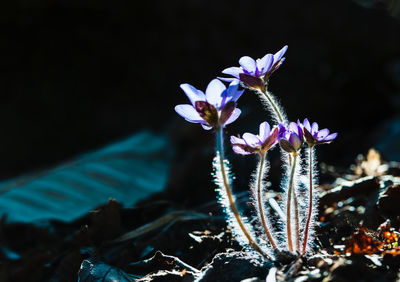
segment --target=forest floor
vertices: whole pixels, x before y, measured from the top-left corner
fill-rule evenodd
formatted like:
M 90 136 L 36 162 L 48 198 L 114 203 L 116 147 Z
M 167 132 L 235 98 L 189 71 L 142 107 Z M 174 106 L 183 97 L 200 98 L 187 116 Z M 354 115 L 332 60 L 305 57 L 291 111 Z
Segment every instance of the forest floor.
M 314 247 L 314 254 L 303 257 L 299 256 L 290 257 L 285 261 L 263 261 L 253 254 L 243 251 L 226 225 L 225 219 L 216 200 L 188 210 L 158 195 L 131 208 L 123 208 L 116 200 L 111 200 L 105 205 L 70 223 L 54 221 L 38 224 L 6 223 L 5 217 L 0 224 L 1 247 L 0 252 L 0 281 L 77 281 L 127 281 L 238 281 L 301 281 L 397 281 L 400 264 L 400 249 L 398 245 L 400 221 L 400 162 L 383 162 L 375 151 L 370 151 L 367 157 L 360 159 L 347 170 L 323 165 L 320 174 L 334 178 L 333 184 L 320 184 L 319 220 Z M 248 193 L 242 192 L 237 195 L 238 203 L 249 202 Z M 279 193 L 271 192 L 268 197 L 279 197 Z

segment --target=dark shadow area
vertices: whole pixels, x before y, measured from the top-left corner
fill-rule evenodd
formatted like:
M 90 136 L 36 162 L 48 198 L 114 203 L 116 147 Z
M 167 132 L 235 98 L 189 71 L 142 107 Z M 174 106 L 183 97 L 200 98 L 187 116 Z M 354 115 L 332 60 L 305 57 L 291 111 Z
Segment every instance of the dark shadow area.
M 285 44 L 289 45 L 286 62 L 271 81 L 270 88 L 280 99 L 291 119 L 307 117 L 340 133 L 340 138 L 329 149 L 321 148 L 321 159 L 334 163 L 345 163 L 374 145 L 370 139 L 372 133 L 384 120 L 393 118 L 399 109 L 399 62 L 400 23 L 380 6 L 367 9 L 352 2 L 343 0 L 332 3 L 313 1 L 301 4 L 266 1 L 248 3 L 241 1 L 198 2 L 194 1 L 135 1 L 128 4 L 90 1 L 42 1 L 33 3 L 24 1 L 3 2 L 0 8 L 1 93 L 0 124 L 2 135 L 0 142 L 0 175 L 4 178 L 50 166 L 80 153 L 118 139 L 144 128 L 171 132 L 187 126 L 173 111 L 174 104 L 186 102 L 186 98 L 179 88 L 179 83 L 188 82 L 201 89 L 225 67 L 236 66 L 241 55 L 260 57 L 267 52 L 275 52 Z M 241 99 L 244 113 L 241 119 L 229 129 L 230 134 L 253 130 L 266 117 L 257 100 L 248 93 Z M 199 127 L 192 134 L 204 134 Z

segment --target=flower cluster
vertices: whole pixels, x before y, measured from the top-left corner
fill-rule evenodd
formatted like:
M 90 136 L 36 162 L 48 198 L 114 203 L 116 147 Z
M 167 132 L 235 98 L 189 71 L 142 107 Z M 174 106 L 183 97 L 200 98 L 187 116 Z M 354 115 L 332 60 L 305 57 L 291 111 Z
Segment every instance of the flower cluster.
M 272 260 L 274 255 L 270 252 L 270 247 L 276 255 L 283 249 L 301 255 L 311 252 L 313 228 L 315 224 L 316 209 L 315 205 L 317 196 L 313 188 L 316 184 L 315 169 L 315 159 L 313 155 L 314 146 L 318 144 L 327 144 L 331 142 L 337 137 L 337 133 L 332 133 L 327 129 L 320 129 L 316 122 L 311 124 L 308 120 L 293 122 L 286 121 L 286 115 L 267 88 L 269 78 L 281 65 L 285 61 L 284 55 L 288 49 L 285 45 L 281 50 L 274 54 L 267 54 L 260 59 L 255 60 L 247 56 L 241 57 L 239 61 L 240 67 L 225 68 L 222 72 L 233 77 L 214 79 L 207 86 L 205 93 L 188 84 L 181 84 L 181 88 L 190 100 L 191 104 L 183 104 L 175 106 L 175 111 L 186 120 L 192 123 L 200 123 L 205 130 L 213 129 L 217 132 L 216 155 L 214 161 L 215 181 L 218 186 L 219 198 L 221 203 L 225 209 L 229 225 L 238 241 L 248 250 L 252 249 L 265 258 Z M 258 134 L 244 133 L 242 137 L 230 136 L 233 152 L 242 155 L 256 154 L 259 158 L 255 180 L 250 186 L 258 221 L 262 228 L 254 229 L 252 225 L 242 216 L 235 202 L 231 187 L 232 180 L 224 153 L 223 131 L 225 127 L 233 122 L 240 116 L 241 112 L 237 107 L 237 102 L 246 89 L 257 92 L 268 106 L 267 108 L 277 124 L 271 125 L 266 121 L 260 124 Z M 277 143 L 281 146 L 284 163 L 284 172 L 282 184 L 285 194 L 285 202 L 281 203 L 282 209 L 277 204 L 273 207 L 281 221 L 286 229 L 284 241 L 277 243 L 275 234 L 284 231 L 276 227 L 272 227 L 269 213 L 264 212 L 267 207 L 263 196 L 266 188 L 264 181 L 268 168 L 266 156 L 268 151 L 274 148 Z M 304 165 L 301 150 L 304 144 L 308 145 L 308 163 L 305 169 L 297 169 L 296 165 Z M 297 190 L 299 184 L 309 189 L 308 197 L 298 195 Z M 295 183 L 300 179 L 309 179 L 309 183 Z M 299 212 L 299 206 L 308 206 L 308 210 Z M 259 236 L 259 230 L 264 230 L 266 236 Z M 308 173 L 310 177 L 298 177 L 303 173 Z M 227 87 L 222 81 L 230 83 Z M 305 226 L 300 226 L 301 222 L 305 222 Z
M 311 128 L 308 119 L 304 119 L 303 125 L 299 122 L 290 122 L 287 127 L 283 124 L 279 124 L 272 131 L 267 121 L 260 124 L 259 134 L 255 135 L 250 133 L 244 133 L 241 139 L 232 135 L 230 140 L 232 144 L 233 151 L 238 154 L 246 155 L 254 153 L 260 154 L 264 153 L 274 146 L 278 142 L 283 150 L 289 153 L 297 153 L 301 148 L 304 142 L 305 142 L 311 147 L 317 144 L 327 144 L 334 140 L 337 136 L 337 133 L 329 134 L 329 130 L 327 129 L 318 130 L 318 125 L 315 121 Z

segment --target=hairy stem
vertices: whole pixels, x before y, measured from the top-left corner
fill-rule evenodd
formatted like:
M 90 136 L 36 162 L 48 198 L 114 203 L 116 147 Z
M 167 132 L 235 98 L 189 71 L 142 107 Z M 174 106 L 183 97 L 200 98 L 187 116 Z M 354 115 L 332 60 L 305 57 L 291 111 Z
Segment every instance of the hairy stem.
M 296 231 L 295 235 L 296 239 L 296 249 L 299 253 L 300 251 L 300 228 L 299 223 L 300 219 L 299 218 L 298 203 L 296 189 L 294 189 L 292 190 L 293 194 L 294 209 L 295 217 L 295 227 Z M 289 166 L 293 165 L 292 164 L 292 155 L 289 154 Z M 294 159 L 294 163 L 296 160 L 297 159 Z
M 260 218 L 262 225 L 267 236 L 269 241 L 274 249 L 277 249 L 277 246 L 273 237 L 268 227 L 264 212 L 264 203 L 262 189 L 262 181 L 264 168 L 265 158 L 265 153 L 263 153 L 262 155 L 261 153 L 261 158 L 259 167 L 259 171 L 257 175 L 257 181 L 256 179 L 257 187 L 257 194 L 258 214 Z
M 241 218 L 233 198 L 231 189 L 226 172 L 224 162 L 223 134 L 223 128 L 219 128 L 217 131 L 217 150 L 219 153 L 221 170 L 223 179 L 223 183 L 229 202 L 229 206 L 240 228 L 245 236 L 248 240 L 250 245 L 265 258 L 269 260 L 272 260 L 270 256 L 263 251 L 260 247 L 254 240 L 246 229 L 244 224 Z
M 287 122 L 286 121 L 286 120 L 283 113 L 280 110 L 278 105 L 275 101 L 274 99 L 268 91 L 268 90 L 263 91 L 259 90 L 256 90 L 262 100 L 263 97 L 265 97 L 266 101 L 269 105 L 271 109 L 270 109 L 273 115 L 275 120 L 279 123 Z
M 287 123 L 285 115 L 280 109 L 273 96 L 269 93 L 267 89 L 264 91 L 256 90 L 261 97 L 265 97 L 270 107 L 269 108 L 272 113 L 275 120 L 279 123 Z M 292 193 L 288 194 L 288 198 L 291 198 L 293 193 L 295 218 L 296 238 L 296 249 L 300 252 L 300 238 L 299 219 L 298 204 L 297 197 L 295 189 L 292 189 Z M 295 168 L 296 156 L 293 160 L 291 155 L 289 153 L 288 157 L 288 161 L 289 167 L 292 166 L 292 170 L 290 178 L 293 183 L 294 172 Z M 288 215 L 287 213 L 288 227 L 291 220 L 289 215 L 290 211 Z M 290 244 L 292 239 L 290 236 Z M 291 250 L 289 251 L 293 251 L 293 245 Z M 292 204 L 290 202 L 289 206 Z M 291 227 L 288 228 L 291 229 Z
M 295 189 L 291 190 L 293 191 L 294 209 L 295 217 L 295 233 L 296 245 L 296 249 L 299 253 L 300 251 L 300 236 L 299 221 L 299 217 L 298 204 L 297 197 Z
M 312 147 L 309 147 L 309 182 L 310 180 L 309 189 L 309 203 L 308 214 L 305 227 L 303 243 L 302 250 L 302 254 L 303 256 L 306 252 L 307 245 L 308 241 L 308 238 L 309 228 L 311 220 L 313 207 L 313 157 L 312 153 L 313 149 Z
M 278 107 L 273 100 L 269 94 L 267 90 L 264 93 L 265 96 L 273 108 L 274 112 L 275 112 L 280 123 L 282 123 L 284 121 L 282 113 L 280 112 Z
M 287 226 L 286 224 L 287 233 L 288 245 L 289 251 L 293 252 L 292 234 L 291 225 L 291 206 L 293 186 L 293 182 L 297 155 L 294 155 L 293 160 L 290 176 L 289 181 L 289 185 L 287 195 L 287 203 L 286 207 L 287 207 L 286 211 L 287 217 Z

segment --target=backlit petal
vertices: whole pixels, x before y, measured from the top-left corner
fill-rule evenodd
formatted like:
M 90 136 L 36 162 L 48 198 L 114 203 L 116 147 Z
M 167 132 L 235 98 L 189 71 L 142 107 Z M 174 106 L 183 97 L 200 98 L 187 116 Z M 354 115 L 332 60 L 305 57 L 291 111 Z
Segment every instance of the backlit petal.
M 329 130 L 325 128 L 326 129 L 323 129 L 319 131 L 317 136 L 319 140 L 320 139 L 323 139 L 329 135 Z
M 313 136 L 318 132 L 318 128 L 319 128 L 317 123 L 315 121 L 311 126 L 311 133 Z
M 237 108 L 236 107 L 234 111 L 233 111 L 231 115 L 225 123 L 225 125 L 227 125 L 233 122 L 240 116 L 241 112 L 241 110 Z
M 234 77 L 239 78 L 239 73 L 241 73 L 244 71 L 239 67 L 229 67 L 231 68 L 227 68 L 222 71 L 222 73 L 234 76 Z
M 195 110 L 193 106 L 188 104 L 181 104 L 183 105 L 179 105 L 175 106 L 175 111 L 180 115 L 186 120 L 193 123 L 197 123 L 204 122 L 202 118 L 200 117 L 199 113 Z
M 233 136 L 231 136 L 230 141 L 233 145 L 238 144 L 244 145 L 246 144 L 244 140 L 240 138 Z
M 206 125 L 208 124 L 203 123 L 201 124 L 203 128 L 203 129 L 207 130 L 211 130 L 212 128 L 213 127 Z
M 337 137 L 338 133 L 333 133 L 324 138 L 324 141 L 331 141 L 335 139 Z
M 249 133 L 244 133 L 243 136 L 243 138 L 247 145 L 251 146 L 252 147 L 256 147 L 261 145 L 262 143 L 256 135 Z
M 226 96 L 222 103 L 222 106 L 226 103 L 230 101 L 232 101 L 236 102 L 240 97 L 243 94 L 244 90 L 238 90 L 240 82 L 237 80 L 233 81 L 232 81 L 228 87 L 226 92 Z
M 194 107 L 195 102 L 198 101 L 205 101 L 205 94 L 201 91 L 189 84 L 181 84 L 180 87 L 185 93 L 191 102 Z
M 270 133 L 270 124 L 269 126 L 268 122 L 264 122 L 260 124 L 259 129 L 259 137 L 262 142 L 263 142 L 269 137 Z
M 288 48 L 288 47 L 286 44 L 283 48 L 274 55 L 274 64 L 275 64 L 281 60 Z
M 311 133 L 311 126 L 309 121 L 306 117 L 303 122 L 303 126 Z
M 221 104 L 222 99 L 222 95 L 226 88 L 224 84 L 219 80 L 217 79 L 213 79 L 208 85 L 206 91 L 206 98 L 207 102 L 213 105 L 217 108 L 219 108 Z
M 245 56 L 240 58 L 239 63 L 242 67 L 245 73 L 246 71 L 248 74 L 255 75 L 256 67 L 256 61 L 252 58 L 248 56 Z
M 243 155 L 248 155 L 252 153 L 246 151 L 240 146 L 233 146 L 232 149 L 235 153 Z
M 268 72 L 271 68 L 273 64 L 274 60 L 274 58 L 272 54 L 268 54 L 264 56 L 264 57 L 257 61 L 257 69 L 259 70 L 259 74 L 262 75 Z

